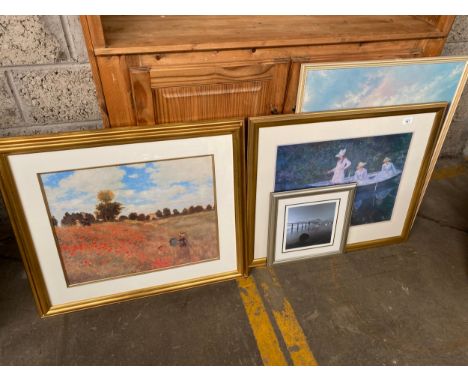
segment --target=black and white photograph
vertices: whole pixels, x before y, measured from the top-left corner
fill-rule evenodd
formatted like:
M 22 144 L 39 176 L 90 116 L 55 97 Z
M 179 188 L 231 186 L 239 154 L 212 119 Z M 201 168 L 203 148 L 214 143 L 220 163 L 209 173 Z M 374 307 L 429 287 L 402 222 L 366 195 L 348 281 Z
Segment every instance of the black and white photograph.
M 336 219 L 336 215 L 339 204 L 339 200 L 330 201 L 308 204 L 286 206 L 286 212 L 287 217 L 284 229 L 284 251 L 309 248 L 315 246 L 333 245 L 333 236 Z

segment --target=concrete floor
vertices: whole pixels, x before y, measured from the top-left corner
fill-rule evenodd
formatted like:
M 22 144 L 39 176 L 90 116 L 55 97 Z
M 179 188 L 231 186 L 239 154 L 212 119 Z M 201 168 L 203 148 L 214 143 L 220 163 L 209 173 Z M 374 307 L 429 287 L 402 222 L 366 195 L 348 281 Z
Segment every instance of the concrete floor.
M 430 186 L 409 240 L 403 244 L 285 264 L 269 269 L 255 269 L 250 278 L 242 282 L 226 282 L 45 319 L 38 318 L 26 277 L 18 257 L 14 240 L 3 240 L 0 249 L 0 365 L 260 365 L 279 358 L 289 364 L 314 363 L 314 358 L 321 365 L 468 365 L 468 166 L 449 162 L 442 162 Z M 246 282 L 255 293 L 250 309 Z

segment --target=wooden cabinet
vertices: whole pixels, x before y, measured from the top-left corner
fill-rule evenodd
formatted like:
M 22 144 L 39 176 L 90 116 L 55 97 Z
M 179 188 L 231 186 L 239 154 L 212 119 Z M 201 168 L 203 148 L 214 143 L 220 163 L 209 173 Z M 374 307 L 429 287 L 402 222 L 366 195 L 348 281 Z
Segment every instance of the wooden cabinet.
M 104 121 L 105 127 L 139 125 L 263 115 L 294 112 L 301 63 L 419 57 L 439 55 L 455 18 L 451 16 L 165 16 L 81 16 L 82 23 Z
M 284 94 L 286 89 L 289 63 L 286 59 L 284 62 L 248 62 L 217 64 L 183 65 L 159 67 L 129 67 L 131 90 L 133 99 L 137 125 L 149 125 L 157 123 L 178 122 L 225 118 L 230 117 L 244 117 L 281 112 L 283 108 Z

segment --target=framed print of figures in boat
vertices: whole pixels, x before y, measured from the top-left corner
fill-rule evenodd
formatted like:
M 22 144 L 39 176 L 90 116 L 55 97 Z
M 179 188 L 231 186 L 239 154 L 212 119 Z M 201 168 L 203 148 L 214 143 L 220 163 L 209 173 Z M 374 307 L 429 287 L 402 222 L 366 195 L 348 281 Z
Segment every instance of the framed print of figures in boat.
M 448 102 L 448 107 L 446 115 L 434 148 L 429 167 L 425 177 L 423 190 L 418 201 L 419 206 L 442 147 L 468 77 L 468 57 L 440 57 L 436 58 L 422 58 L 406 60 L 398 60 L 318 64 L 302 64 L 296 106 L 296 113 L 307 112 L 329 111 L 343 109 L 390 106 L 434 102 Z
M 416 212 L 417 202 L 446 108 L 446 103 L 427 104 L 363 109 L 250 118 L 249 123 L 247 220 L 249 262 L 254 265 L 263 263 L 267 257 L 269 200 L 270 193 L 357 183 L 346 247 L 347 251 L 404 240 L 409 233 L 411 222 Z
M 244 129 L 242 120 L 193 124 L 122 128 L 44 136 L 0 139 L 0 166 L 2 191 L 15 231 L 39 310 L 42 315 L 51 315 L 187 287 L 238 277 L 244 273 L 243 202 Z
M 346 184 L 295 191 L 277 192 L 271 194 L 270 201 L 270 221 L 268 242 L 268 265 L 312 257 L 343 253 L 346 241 L 356 185 L 356 183 Z

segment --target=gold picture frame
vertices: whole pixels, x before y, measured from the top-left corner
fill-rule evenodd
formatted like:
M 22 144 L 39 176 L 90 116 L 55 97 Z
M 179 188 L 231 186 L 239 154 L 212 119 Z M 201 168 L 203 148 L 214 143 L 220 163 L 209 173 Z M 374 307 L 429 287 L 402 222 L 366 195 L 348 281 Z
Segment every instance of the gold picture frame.
M 246 274 L 244 227 L 244 202 L 245 192 L 244 169 L 245 165 L 244 134 L 244 123 L 241 119 L 183 124 L 171 124 L 148 127 L 130 127 L 36 136 L 7 138 L 0 139 L 0 186 L 4 201 L 15 233 L 22 258 L 39 312 L 42 317 L 75 311 L 176 290 L 189 288 L 210 283 L 238 278 Z M 225 190 L 226 199 L 225 206 L 231 206 L 229 212 L 224 214 L 229 224 L 223 237 L 229 241 L 224 248 L 232 247 L 232 253 L 225 252 L 225 264 L 218 268 L 227 270 L 211 274 L 205 269 L 203 275 L 198 277 L 194 269 L 194 277 L 182 277 L 178 280 L 139 288 L 132 288 L 114 293 L 105 293 L 91 298 L 75 299 L 65 302 L 55 303 L 51 298 L 51 285 L 46 282 L 43 266 L 39 258 L 42 254 L 37 251 L 38 239 L 24 209 L 22 196 L 11 160 L 31 154 L 73 155 L 74 150 L 88 149 L 95 150 L 112 150 L 112 147 L 125 148 L 131 153 L 138 149 L 139 144 L 155 143 L 168 145 L 174 142 L 189 142 L 193 139 L 197 142 L 201 142 L 205 139 L 221 139 L 232 154 L 227 156 L 226 163 L 231 163 L 232 167 L 227 176 L 233 189 Z M 89 287 L 89 283 L 72 287 Z M 42 184 L 34 186 L 43 192 Z M 218 204 L 215 216 L 219 219 Z M 49 224 L 47 229 L 53 230 L 53 225 Z M 187 143 L 180 150 L 191 146 Z M 221 153 L 216 153 L 218 159 L 222 157 Z M 34 182 L 39 182 L 36 175 Z M 138 274 L 130 277 L 142 276 Z
M 268 252 L 267 261 L 268 265 L 328 255 L 340 254 L 344 253 L 351 215 L 356 187 L 356 183 L 293 191 L 270 193 L 270 215 L 268 241 Z M 292 219 L 290 209 L 300 209 L 311 208 L 309 212 L 303 211 L 298 213 L 301 217 L 305 216 L 310 220 L 306 222 L 288 221 L 288 218 Z M 292 235 L 296 241 L 289 249 L 286 245 Z M 327 213 L 332 217 L 328 223 L 324 218 Z M 281 245 L 278 245 L 278 239 L 281 239 Z M 318 206 L 320 211 L 313 210 Z M 327 209 L 323 209 L 323 205 L 327 205 Z M 280 204 L 283 209 L 280 214 Z M 289 202 L 295 201 L 294 206 Z M 298 220 L 298 215 L 294 220 Z M 277 234 L 282 232 L 282 236 Z M 317 219 L 320 215 L 321 220 Z
M 295 113 L 312 112 L 312 110 L 306 110 L 304 106 L 304 100 L 306 96 L 306 81 L 308 73 L 314 71 L 352 69 L 380 68 L 401 66 L 406 67 L 423 64 L 427 65 L 449 63 L 464 63 L 463 70 L 456 85 L 452 99 L 437 99 L 433 98 L 438 89 L 436 88 L 431 90 L 429 95 L 430 99 L 421 99 L 410 101 L 407 99 L 399 104 L 437 102 L 448 102 L 449 105 L 441 127 L 424 181 L 424 185 L 420 196 L 417 203 L 417 210 L 419 208 L 435 167 L 438 158 L 440 154 L 449 129 L 464 89 L 468 80 L 468 56 L 450 56 L 452 57 L 419 58 L 405 59 L 362 61 L 331 63 L 305 63 L 301 65 Z M 375 104 L 376 96 L 370 105 L 354 106 L 350 106 L 346 108 L 390 106 L 397 106 L 398 104 L 387 102 L 383 105 Z M 441 78 L 444 87 L 449 80 L 447 75 L 443 75 Z M 340 109 L 338 107 L 333 108 L 324 108 L 319 111 L 330 111 Z M 399 92 L 402 96 L 406 96 L 406 92 L 400 89 Z M 346 91 L 340 91 L 341 96 L 345 95 Z M 428 81 L 433 79 L 429 79 L 422 85 L 426 86 Z M 348 77 L 355 77 L 351 75 Z
M 401 232 L 390 237 L 364 240 L 346 246 L 346 251 L 356 250 L 404 241 L 408 237 L 424 182 L 426 173 L 440 129 L 442 119 L 446 110 L 447 103 L 432 103 L 422 104 L 373 108 L 297 114 L 250 118 L 248 128 L 247 185 L 247 245 L 248 263 L 250 267 L 265 265 L 267 256 L 267 252 L 263 243 L 267 235 L 263 230 L 267 231 L 263 226 L 268 224 L 264 209 L 268 209 L 268 203 L 264 199 L 268 197 L 270 193 L 275 191 L 276 151 L 279 146 L 287 144 L 281 141 L 287 138 L 298 145 L 309 141 L 310 136 L 315 138 L 320 129 L 325 134 L 329 134 L 331 123 L 348 124 L 348 130 L 343 126 L 336 126 L 335 133 L 360 134 L 357 130 L 360 120 L 373 119 L 392 117 L 398 118 L 409 116 L 417 118 L 419 114 L 434 116 L 428 128 L 426 145 L 419 154 L 421 163 L 418 169 L 410 170 L 415 172 L 413 190 L 408 191 L 410 198 L 407 211 L 402 212 L 401 223 L 402 227 Z M 272 143 L 269 140 L 261 150 L 264 156 L 268 151 L 268 158 L 275 163 L 268 164 L 269 168 L 267 179 L 258 179 L 259 170 L 266 166 L 266 157 L 259 160 L 259 148 L 261 141 L 274 136 L 276 141 Z M 304 142 L 295 130 L 308 133 L 308 137 Z M 262 248 L 261 253 L 255 253 L 256 239 Z M 376 134 L 377 136 L 391 134 L 391 125 L 388 131 Z M 262 229 L 262 234 L 256 233 L 256 225 Z M 262 194 L 257 196 L 259 185 L 262 189 Z M 259 212 L 257 201 L 263 206 Z M 372 136 L 365 132 L 364 137 Z M 317 128 L 322 124 L 322 129 Z M 263 134 L 271 131 L 268 135 Z M 412 149 L 417 146 L 413 144 Z

